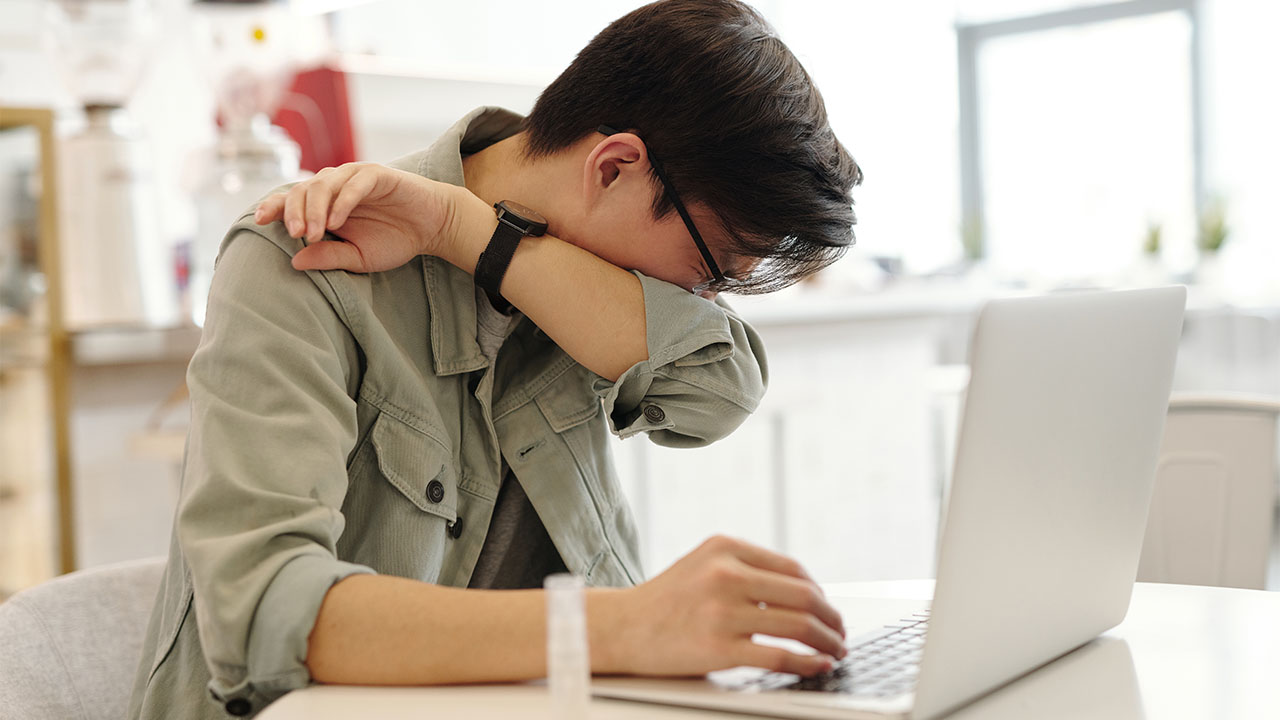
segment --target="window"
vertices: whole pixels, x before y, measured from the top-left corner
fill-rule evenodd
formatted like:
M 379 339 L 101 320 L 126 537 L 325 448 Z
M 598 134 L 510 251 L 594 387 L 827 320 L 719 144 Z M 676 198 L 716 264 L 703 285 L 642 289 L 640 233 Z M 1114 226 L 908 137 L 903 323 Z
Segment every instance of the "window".
M 1197 208 L 1203 205 L 1198 140 L 1195 21 L 1191 0 L 1156 0 L 1072 9 L 1039 16 L 958 27 L 961 98 L 962 187 L 965 227 L 982 242 L 982 253 L 1001 274 L 1060 282 L 1074 279 L 1094 281 L 1122 271 L 1139 257 L 1148 228 L 1159 226 L 1167 262 L 1185 267 L 1193 255 Z

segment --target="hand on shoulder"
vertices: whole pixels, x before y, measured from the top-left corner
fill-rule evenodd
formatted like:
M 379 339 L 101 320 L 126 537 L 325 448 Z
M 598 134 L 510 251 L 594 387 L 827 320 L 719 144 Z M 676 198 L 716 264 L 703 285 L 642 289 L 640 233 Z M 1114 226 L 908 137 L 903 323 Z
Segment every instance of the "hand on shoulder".
M 271 195 L 260 203 L 254 218 L 259 225 L 282 221 L 291 236 L 303 239 L 307 246 L 293 257 L 293 267 L 300 270 L 339 269 L 363 273 L 391 270 L 424 253 L 448 258 L 456 232 L 457 206 L 464 196 L 474 197 L 464 188 L 442 183 L 411 173 L 372 163 L 350 163 L 327 169 L 281 193 Z

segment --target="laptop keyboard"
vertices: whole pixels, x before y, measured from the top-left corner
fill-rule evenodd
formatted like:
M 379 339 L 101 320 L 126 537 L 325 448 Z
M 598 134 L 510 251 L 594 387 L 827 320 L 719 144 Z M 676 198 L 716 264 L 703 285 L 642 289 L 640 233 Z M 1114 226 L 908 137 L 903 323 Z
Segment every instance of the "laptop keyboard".
M 741 668 L 712 674 L 720 676 L 716 683 L 727 689 L 739 691 L 797 690 L 838 693 L 860 697 L 887 698 L 913 691 L 927 630 L 929 613 L 926 609 L 871 633 L 854 638 L 847 655 L 836 663 L 831 671 L 798 680 L 796 675 L 776 672 L 740 672 L 748 669 Z
M 914 688 L 928 625 L 928 612 L 922 611 L 858 639 L 856 645 L 851 645 L 845 658 L 838 661 L 831 671 L 799 680 L 783 687 L 787 689 L 838 693 L 883 698 L 908 693 Z

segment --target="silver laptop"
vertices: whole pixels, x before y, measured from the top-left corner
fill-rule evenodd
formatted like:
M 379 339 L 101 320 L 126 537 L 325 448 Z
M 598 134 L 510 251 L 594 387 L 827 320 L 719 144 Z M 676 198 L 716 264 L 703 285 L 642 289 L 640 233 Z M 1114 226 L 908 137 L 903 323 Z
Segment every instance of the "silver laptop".
M 851 651 L 832 672 L 813 679 L 741 668 L 699 679 L 598 678 L 592 692 L 598 696 L 793 718 L 934 718 L 955 709 L 1083 645 L 1122 620 L 1127 611 L 1142 544 L 1185 304 L 1184 287 L 1132 291 L 1079 293 L 993 301 L 980 314 L 971 351 L 971 375 L 938 557 L 937 579 L 931 607 L 848 643 Z

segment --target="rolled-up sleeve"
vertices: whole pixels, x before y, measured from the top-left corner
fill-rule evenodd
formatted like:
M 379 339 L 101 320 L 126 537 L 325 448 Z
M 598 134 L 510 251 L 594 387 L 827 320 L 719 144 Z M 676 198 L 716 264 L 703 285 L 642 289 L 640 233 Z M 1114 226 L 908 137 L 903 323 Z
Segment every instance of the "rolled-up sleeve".
M 201 646 L 212 676 L 209 691 L 222 702 L 241 697 L 259 704 L 310 682 L 305 662 L 308 638 L 325 594 L 334 583 L 351 574 L 372 572 L 370 568 L 337 560 L 335 547 L 345 523 L 340 510 L 347 488 L 346 461 L 357 436 L 353 370 L 359 366 L 358 349 L 325 287 L 324 276 L 294 272 L 287 252 L 260 235 L 242 229 L 228 238 L 214 277 L 201 344 L 188 369 L 192 416 L 177 519 L 178 540 L 190 571 Z
M 595 393 L 602 399 L 613 432 L 623 438 L 647 431 L 654 442 L 671 447 L 699 447 L 728 436 L 759 404 L 768 383 L 767 363 L 761 337 L 720 298 L 713 302 L 691 294 L 678 286 L 637 273 L 644 292 L 648 359 L 629 368 L 615 383 L 599 377 L 594 384 Z

